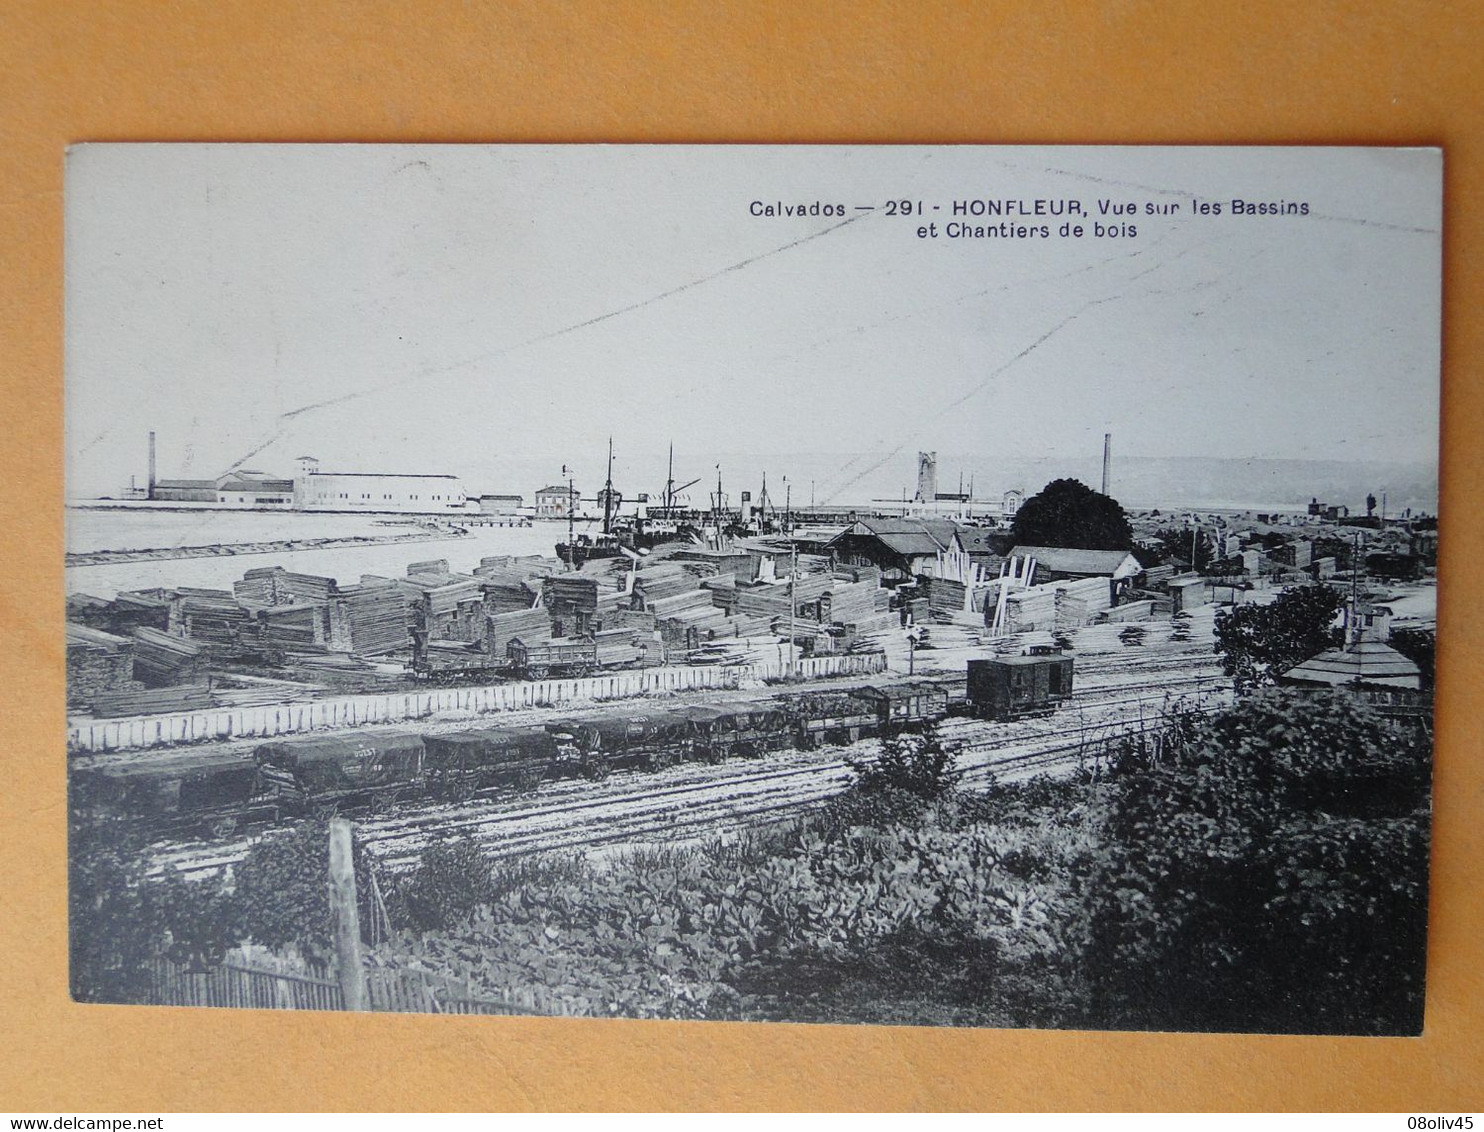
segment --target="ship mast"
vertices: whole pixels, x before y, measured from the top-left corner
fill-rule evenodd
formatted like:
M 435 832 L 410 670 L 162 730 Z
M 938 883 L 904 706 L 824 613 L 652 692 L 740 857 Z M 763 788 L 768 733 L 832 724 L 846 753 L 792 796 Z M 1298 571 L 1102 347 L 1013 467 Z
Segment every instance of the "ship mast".
M 611 535 L 613 501 L 612 466 L 612 439 L 610 435 L 608 446 L 607 478 L 604 490 L 604 512 L 603 535 Z

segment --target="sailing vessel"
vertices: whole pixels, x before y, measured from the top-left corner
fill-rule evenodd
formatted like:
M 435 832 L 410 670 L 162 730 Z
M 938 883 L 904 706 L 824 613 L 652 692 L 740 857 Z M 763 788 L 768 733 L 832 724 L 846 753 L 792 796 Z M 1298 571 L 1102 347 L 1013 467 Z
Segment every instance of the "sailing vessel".
M 662 506 L 647 509 L 647 514 L 620 518 L 618 512 L 624 500 L 612 482 L 612 440 L 610 436 L 608 448 L 607 478 L 598 498 L 604 511 L 602 531 L 595 535 L 569 535 L 568 541 L 556 544 L 557 557 L 575 571 L 588 560 L 632 556 L 667 542 L 696 540 L 699 536 L 692 513 L 677 506 L 678 493 L 693 485 L 698 479 L 676 486 L 673 475 L 673 443 L 670 447 L 668 473 Z

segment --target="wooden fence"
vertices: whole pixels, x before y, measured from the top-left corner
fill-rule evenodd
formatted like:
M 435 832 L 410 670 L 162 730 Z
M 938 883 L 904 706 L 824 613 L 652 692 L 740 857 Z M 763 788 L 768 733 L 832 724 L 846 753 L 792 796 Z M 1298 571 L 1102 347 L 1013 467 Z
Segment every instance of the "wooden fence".
M 344 1009 L 341 987 L 327 971 L 272 970 L 232 960 L 204 971 L 195 971 L 160 957 L 151 966 L 154 1005 L 266 1009 L 338 1011 Z M 576 1016 L 588 1013 L 585 1003 L 568 1000 L 539 987 L 473 988 L 426 972 L 396 968 L 368 967 L 366 972 L 369 1009 L 380 1012 L 457 1014 L 464 1015 L 523 1015 Z
M 657 692 L 738 688 L 746 681 L 781 677 L 788 665 L 776 660 L 741 665 L 663 667 L 564 680 L 523 681 L 482 687 L 435 689 L 391 694 L 342 696 L 291 704 L 261 705 L 82 722 L 68 728 L 68 751 L 92 753 L 238 738 L 263 738 L 320 730 L 423 719 L 449 710 L 478 714 L 560 704 L 573 701 L 631 698 Z M 794 670 L 809 679 L 883 672 L 887 662 L 881 652 L 801 659 Z

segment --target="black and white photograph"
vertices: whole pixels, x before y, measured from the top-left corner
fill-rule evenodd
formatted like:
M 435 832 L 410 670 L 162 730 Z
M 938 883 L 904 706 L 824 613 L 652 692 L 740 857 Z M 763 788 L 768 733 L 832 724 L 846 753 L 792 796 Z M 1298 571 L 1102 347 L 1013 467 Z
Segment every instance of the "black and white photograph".
M 77 1002 L 172 1007 L 1130 1031 L 1415 1035 L 1424 1031 L 1437 599 L 1443 155 L 1437 149 L 1320 147 L 96 144 L 69 149 L 65 184 L 66 742 L 70 994 Z

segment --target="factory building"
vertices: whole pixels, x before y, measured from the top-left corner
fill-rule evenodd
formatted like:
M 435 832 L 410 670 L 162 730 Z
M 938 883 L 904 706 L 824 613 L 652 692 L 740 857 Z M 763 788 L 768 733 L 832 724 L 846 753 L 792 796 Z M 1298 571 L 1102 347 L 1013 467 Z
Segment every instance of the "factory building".
M 303 456 L 298 459 L 298 470 L 293 482 L 293 506 L 299 510 L 316 511 L 360 511 L 418 513 L 465 512 L 467 497 L 457 476 L 382 473 L 321 472 L 315 457 Z

